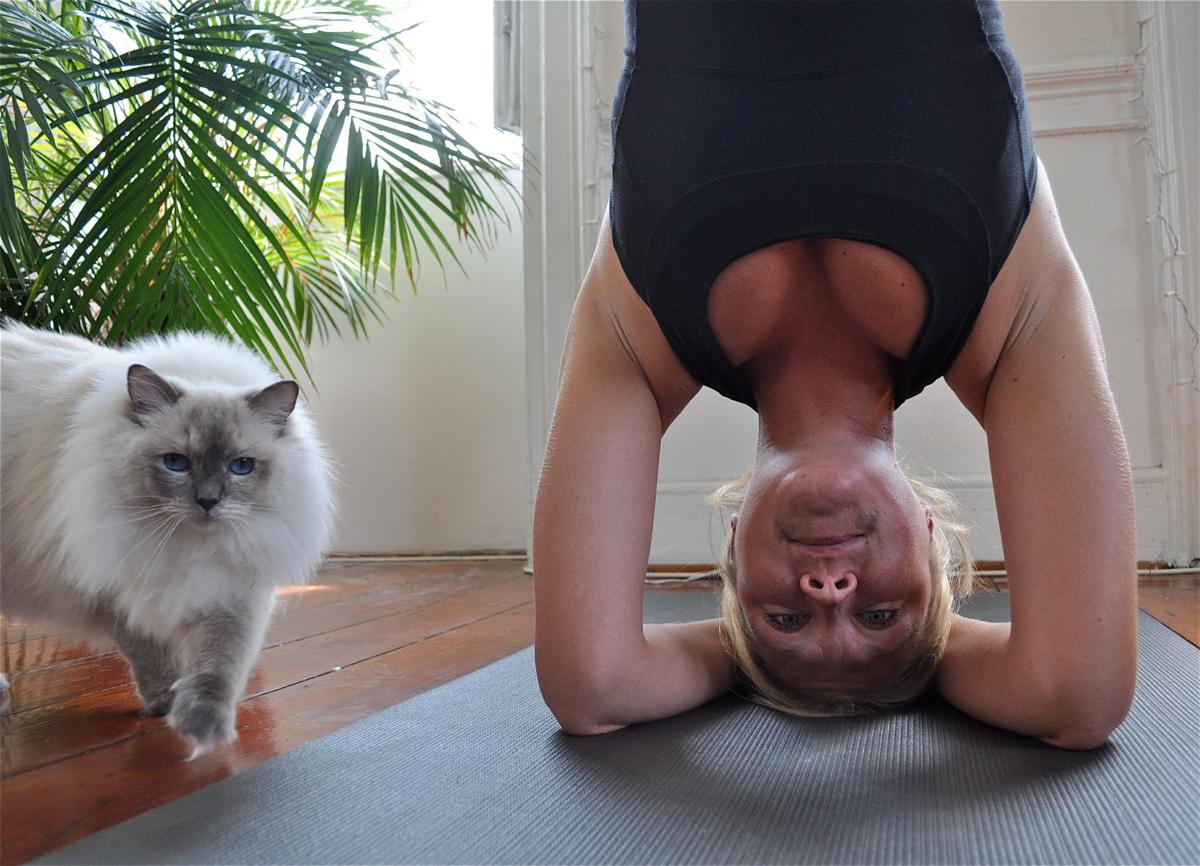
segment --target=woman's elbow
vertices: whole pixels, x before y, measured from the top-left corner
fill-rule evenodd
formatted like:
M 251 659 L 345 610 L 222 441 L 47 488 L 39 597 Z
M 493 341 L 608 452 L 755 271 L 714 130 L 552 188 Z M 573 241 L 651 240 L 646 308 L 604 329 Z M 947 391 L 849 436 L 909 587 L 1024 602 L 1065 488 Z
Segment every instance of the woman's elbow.
M 1097 749 L 1104 745 L 1119 722 L 1114 724 L 1100 723 L 1086 723 L 1065 728 L 1055 735 L 1041 738 L 1046 742 L 1060 748 L 1070 750 L 1085 751 Z
M 1056 733 L 1041 739 L 1051 744 L 1064 749 L 1085 751 L 1100 748 L 1126 717 L 1132 704 L 1134 688 L 1131 682 L 1127 688 L 1114 689 L 1098 699 L 1075 701 L 1062 712 L 1062 720 Z
M 625 725 L 608 721 L 609 716 L 593 701 L 580 701 L 550 696 L 543 687 L 543 698 L 564 733 L 574 736 L 586 737 L 609 733 L 625 727 Z
M 613 699 L 614 687 L 595 671 L 573 672 L 549 664 L 538 664 L 538 680 L 543 700 L 565 733 L 575 736 L 593 736 L 618 730 L 626 725 L 614 721 L 618 712 Z
M 595 736 L 619 730 L 626 726 L 602 721 L 593 716 L 568 712 L 556 711 L 551 707 L 552 712 L 564 733 L 572 736 L 583 737 Z
M 1040 737 L 1044 742 L 1062 749 L 1080 751 L 1096 750 L 1106 743 L 1116 725 L 1100 724 L 1093 722 L 1084 722 L 1059 728 L 1054 735 Z

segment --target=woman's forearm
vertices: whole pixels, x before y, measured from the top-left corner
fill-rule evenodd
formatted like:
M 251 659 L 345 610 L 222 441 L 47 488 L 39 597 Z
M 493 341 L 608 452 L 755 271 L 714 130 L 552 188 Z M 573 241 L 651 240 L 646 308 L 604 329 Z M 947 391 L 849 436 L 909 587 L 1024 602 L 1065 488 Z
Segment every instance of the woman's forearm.
M 734 664 L 722 642 L 720 619 L 699 622 L 664 625 L 648 625 L 644 626 L 649 663 L 646 670 L 651 686 L 650 692 L 657 696 L 646 705 L 648 718 L 659 718 L 679 713 L 708 702 L 728 691 L 734 679 Z
M 947 701 L 976 718 L 1005 729 L 1036 737 L 1062 748 L 1088 749 L 1100 746 L 1128 711 L 1130 692 L 1118 676 L 1090 676 L 1074 670 L 1046 652 L 1026 649 L 1013 642 L 1009 623 L 986 623 L 955 616 L 949 645 L 938 669 L 937 686 Z

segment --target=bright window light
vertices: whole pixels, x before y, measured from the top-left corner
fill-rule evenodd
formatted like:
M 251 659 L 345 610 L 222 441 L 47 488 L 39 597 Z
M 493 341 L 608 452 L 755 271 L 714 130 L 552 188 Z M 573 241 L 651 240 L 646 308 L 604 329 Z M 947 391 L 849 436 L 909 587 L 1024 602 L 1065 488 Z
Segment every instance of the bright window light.
M 491 0 L 383 0 L 391 10 L 391 22 L 397 30 L 418 23 L 400 37 L 412 56 L 397 76 L 425 96 L 447 105 L 458 120 L 461 133 L 484 152 L 520 162 L 521 136 L 495 129 L 493 125 L 493 84 L 494 74 L 493 5 Z

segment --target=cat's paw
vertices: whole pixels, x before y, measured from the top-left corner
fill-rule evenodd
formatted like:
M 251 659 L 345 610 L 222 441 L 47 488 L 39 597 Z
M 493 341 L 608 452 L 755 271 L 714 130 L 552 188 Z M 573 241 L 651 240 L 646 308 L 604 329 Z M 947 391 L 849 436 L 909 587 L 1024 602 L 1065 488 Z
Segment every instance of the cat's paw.
M 143 707 L 138 713 L 143 716 L 156 717 L 166 716 L 170 712 L 174 697 L 174 693 L 169 686 L 143 696 Z
M 148 672 L 134 664 L 134 682 L 143 707 L 139 712 L 140 716 L 160 717 L 165 716 L 170 712 L 175 696 L 175 688 L 181 681 L 176 672 L 168 673 L 158 671 Z
M 236 716 L 236 707 L 235 703 L 196 686 L 184 678 L 173 686 L 174 695 L 167 722 L 192 748 L 188 761 L 211 751 L 216 746 L 231 742 L 236 738 L 235 722 Z

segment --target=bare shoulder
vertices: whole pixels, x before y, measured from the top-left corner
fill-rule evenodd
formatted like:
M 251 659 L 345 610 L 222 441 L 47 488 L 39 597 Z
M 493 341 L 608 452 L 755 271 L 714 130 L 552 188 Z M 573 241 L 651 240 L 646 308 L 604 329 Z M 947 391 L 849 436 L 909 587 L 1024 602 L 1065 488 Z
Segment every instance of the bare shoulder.
M 1063 230 L 1047 173 L 1039 159 L 1035 195 L 1029 215 L 1006 261 L 989 290 L 987 299 L 968 340 L 945 378 L 960 400 L 982 425 L 987 393 L 1002 357 L 1016 343 L 1029 335 L 1051 306 L 1078 295 L 1083 282 Z
M 579 340 L 587 340 L 592 344 L 593 356 L 598 358 L 604 354 L 622 354 L 637 367 L 659 406 L 664 431 L 698 391 L 701 386 L 686 370 L 669 345 L 651 311 L 628 280 L 612 241 L 610 221 L 606 213 L 593 258 L 579 295 L 571 326 L 572 335 L 567 347 L 568 356 Z
M 1123 582 L 1132 571 L 1132 507 L 1129 497 L 1129 469 L 1124 439 L 1109 381 L 1100 328 L 1086 282 L 1066 242 L 1044 172 L 1039 163 L 1039 191 L 1029 229 L 1017 242 L 1023 248 L 1013 255 L 1011 281 L 998 296 L 1005 314 L 994 330 L 985 329 L 980 341 L 988 343 L 986 378 L 978 395 L 978 415 L 986 432 L 1002 525 L 1020 523 L 1040 504 L 1045 506 L 1050 523 L 1028 525 L 1026 535 L 1008 532 L 1005 544 L 1007 561 L 1027 559 L 1026 566 L 1035 570 L 1056 559 L 1075 572 L 1083 561 L 1091 562 L 1094 575 L 1116 570 Z M 1044 529 L 1054 524 L 1077 531 L 1079 549 L 1063 548 L 1064 535 L 1050 539 Z

